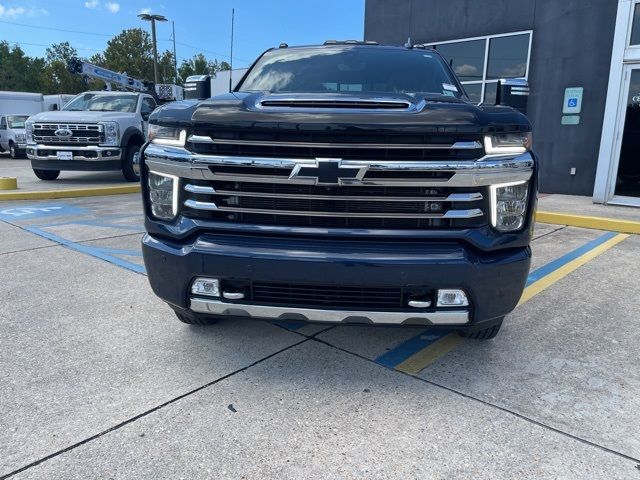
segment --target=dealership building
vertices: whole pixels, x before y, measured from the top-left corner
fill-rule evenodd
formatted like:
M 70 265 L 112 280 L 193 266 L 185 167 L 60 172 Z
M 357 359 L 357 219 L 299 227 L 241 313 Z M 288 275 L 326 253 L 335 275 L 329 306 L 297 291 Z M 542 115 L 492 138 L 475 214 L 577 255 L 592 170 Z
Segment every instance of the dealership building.
M 365 21 L 365 39 L 393 45 L 426 44 L 440 52 L 453 66 L 470 98 L 475 102 L 494 103 L 499 79 L 526 77 L 531 88 L 527 113 L 534 130 L 534 149 L 540 157 L 540 185 L 543 192 L 593 196 L 595 202 L 640 206 L 640 0 L 366 0 Z

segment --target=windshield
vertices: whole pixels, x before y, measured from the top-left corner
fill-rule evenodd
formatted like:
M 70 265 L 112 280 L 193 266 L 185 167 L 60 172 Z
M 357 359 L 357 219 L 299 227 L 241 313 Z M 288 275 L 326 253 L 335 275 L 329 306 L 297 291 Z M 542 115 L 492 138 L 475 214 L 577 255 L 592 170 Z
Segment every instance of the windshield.
M 429 50 L 388 48 L 377 46 L 341 46 L 332 47 L 286 48 L 269 51 L 262 56 L 248 73 L 244 81 L 237 87 L 236 91 L 301 92 L 325 92 L 329 91 L 350 92 L 414 93 L 433 93 L 458 97 L 462 95 L 456 86 L 455 78 L 439 55 Z
M 110 94 L 88 93 L 84 93 L 77 96 L 62 108 L 62 110 L 69 111 L 106 111 L 135 113 L 138 98 L 138 94 Z
M 25 123 L 29 116 L 25 115 L 21 115 L 19 116 L 8 116 L 7 118 L 8 128 L 11 129 L 24 129 L 25 127 Z

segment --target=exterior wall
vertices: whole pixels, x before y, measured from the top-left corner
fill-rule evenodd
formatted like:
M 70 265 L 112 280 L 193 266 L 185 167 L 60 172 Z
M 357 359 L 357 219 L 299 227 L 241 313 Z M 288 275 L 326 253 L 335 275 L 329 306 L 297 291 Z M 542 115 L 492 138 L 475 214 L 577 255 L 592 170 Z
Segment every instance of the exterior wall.
M 609 0 L 395 0 L 366 0 L 365 19 L 365 39 L 393 45 L 403 45 L 409 36 L 412 43 L 427 43 L 526 30 L 533 30 L 529 80 L 531 91 L 528 114 L 534 129 L 534 148 L 541 159 L 540 187 L 543 192 L 591 195 L 593 191 L 604 113 L 617 7 L 617 2 Z M 579 126 L 564 126 L 560 125 L 565 87 L 585 87 Z M 576 167 L 576 175 L 570 175 L 571 167 Z

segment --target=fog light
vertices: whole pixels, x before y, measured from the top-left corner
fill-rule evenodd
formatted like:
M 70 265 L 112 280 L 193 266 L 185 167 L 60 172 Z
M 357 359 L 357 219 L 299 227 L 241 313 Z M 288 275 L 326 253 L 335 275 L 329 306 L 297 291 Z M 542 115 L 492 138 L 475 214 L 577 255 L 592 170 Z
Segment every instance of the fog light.
M 438 290 L 437 299 L 437 307 L 459 307 L 468 306 L 469 304 L 467 296 L 464 291 L 456 289 L 444 289 Z
M 196 278 L 193 283 L 190 291 L 194 294 L 215 297 L 220 297 L 219 284 L 219 279 L 201 278 Z

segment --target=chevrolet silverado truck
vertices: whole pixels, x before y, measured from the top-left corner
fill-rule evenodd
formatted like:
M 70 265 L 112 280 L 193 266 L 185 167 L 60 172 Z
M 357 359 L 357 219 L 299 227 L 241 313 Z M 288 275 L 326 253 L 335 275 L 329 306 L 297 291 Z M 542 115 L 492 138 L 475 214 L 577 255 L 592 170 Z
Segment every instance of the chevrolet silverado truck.
M 141 93 L 117 91 L 88 91 L 76 96 L 59 111 L 42 112 L 30 117 L 26 124 L 27 144 L 27 155 L 30 160 L 35 175 L 42 180 L 56 180 L 62 170 L 95 171 L 121 170 L 127 181 L 139 181 L 139 169 L 136 155 L 145 141 L 145 135 L 150 114 L 156 107 L 156 101 L 152 95 Z
M 262 53 L 233 91 L 207 100 L 174 102 L 157 109 L 150 118 L 149 142 L 142 149 L 141 168 L 146 230 L 143 240 L 144 261 L 152 289 L 185 323 L 203 325 L 228 317 L 376 325 L 418 325 L 455 330 L 470 338 L 492 339 L 521 297 L 530 267 L 530 244 L 537 198 L 537 165 L 532 149 L 531 126 L 525 115 L 505 105 L 473 105 L 449 65 L 436 51 L 427 48 L 382 46 L 368 42 L 329 42 L 319 46 L 275 48 Z

